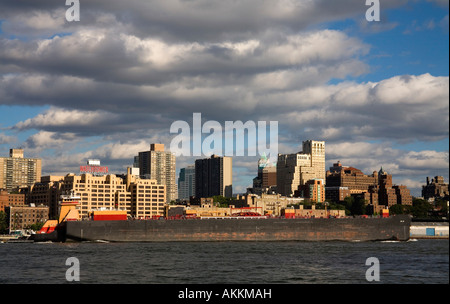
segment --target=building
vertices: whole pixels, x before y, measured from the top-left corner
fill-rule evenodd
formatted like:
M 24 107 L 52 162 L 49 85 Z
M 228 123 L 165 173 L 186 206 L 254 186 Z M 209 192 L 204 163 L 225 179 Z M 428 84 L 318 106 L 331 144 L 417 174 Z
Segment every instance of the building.
M 128 174 L 126 178 L 127 191 L 124 193 L 118 193 L 117 205 L 119 209 L 126 209 L 129 216 L 141 219 L 148 218 L 155 216 L 162 216 L 165 214 L 166 198 L 166 186 L 158 184 L 156 180 L 142 179 L 132 175 Z M 130 196 L 131 200 L 127 201 Z
M 395 191 L 397 198 L 397 204 L 406 205 L 412 205 L 412 197 L 410 193 L 410 190 L 404 185 L 395 185 L 393 186 L 392 186 Z
M 189 200 L 191 196 L 195 196 L 195 165 L 190 165 L 185 168 L 181 168 L 180 171 L 178 181 L 178 199 L 183 200 Z
M 428 176 L 426 180 L 426 185 L 422 186 L 422 196 L 427 200 L 448 197 L 449 195 L 449 184 L 444 182 L 444 178 L 441 176 L 436 176 L 430 180 Z
M 51 210 L 57 210 L 61 195 L 73 192 L 75 195 L 80 196 L 80 204 L 79 209 L 81 217 L 88 217 L 90 211 L 103 209 L 126 210 L 128 216 L 135 218 L 144 218 L 156 215 L 164 215 L 166 196 L 165 185 L 159 185 L 156 180 L 142 179 L 132 174 L 129 168 L 127 175 L 122 177 L 114 175 L 94 176 L 90 174 L 74 175 L 76 174 L 69 174 L 63 177 L 51 176 L 47 177 L 43 177 L 41 183 L 35 185 L 30 192 L 30 201 L 38 203 L 44 203 Z M 53 214 L 51 218 L 55 218 Z
M 393 187 L 392 180 L 392 175 L 389 174 L 381 168 L 379 172 L 378 173 L 379 180 L 378 185 L 378 203 L 385 206 L 389 207 L 393 205 L 397 204 L 397 196 L 396 191 Z
M 262 188 L 269 188 L 272 186 L 276 186 L 277 180 L 276 165 L 271 162 L 264 154 L 258 161 L 258 175 L 257 177 L 258 181 L 258 185 L 256 185 Z M 254 185 L 255 187 L 255 182 Z
M 195 198 L 201 198 L 210 197 L 218 195 L 226 197 L 232 197 L 232 157 L 221 157 L 216 155 L 212 155 L 211 158 L 203 159 L 199 159 L 195 161 Z
M 264 154 L 258 161 L 258 172 L 257 176 L 253 180 L 253 188 L 248 188 L 248 192 L 254 194 L 260 195 L 263 193 L 269 193 L 271 189 L 276 188 L 277 179 L 277 175 L 276 166 L 270 162 L 270 161 Z
M 238 194 L 236 203 L 243 206 L 247 206 L 256 210 L 262 215 L 268 214 L 274 216 L 282 216 L 282 210 L 289 207 L 294 205 L 298 205 L 304 202 L 304 198 L 292 197 L 285 197 L 278 194 L 264 194 L 264 193 L 260 195 L 248 194 L 240 196 Z
M 5 212 L 6 208 L 10 206 L 25 206 L 26 204 L 25 200 L 26 200 L 25 194 L 12 194 L 5 190 L 0 190 L 0 211 L 1 211 Z
M 30 203 L 37 205 L 43 205 L 48 206 L 49 210 L 49 219 L 57 219 L 59 215 L 59 206 L 58 204 L 61 193 L 61 187 L 63 183 L 64 176 L 42 176 L 40 182 L 36 183 L 29 188 L 28 195 L 28 199 Z
M 38 223 L 45 223 L 48 219 L 48 206 L 39 206 L 35 207 L 27 206 L 10 206 L 6 208 L 7 219 L 10 231 L 15 230 L 19 230 L 28 229 L 32 225 Z
M 360 170 L 353 167 L 343 167 L 339 160 L 336 164 L 335 162 L 331 168 L 326 173 L 326 186 L 335 189 L 334 187 L 347 187 L 351 194 L 356 194 L 360 193 L 367 192 L 371 186 L 378 185 L 378 172 L 374 171 L 372 175 L 366 175 Z
M 277 180 L 277 174 L 276 167 L 274 166 L 272 167 L 266 167 L 262 169 L 262 188 L 266 189 L 271 187 L 276 186 Z
M 336 202 L 343 201 L 348 196 L 352 196 L 355 198 L 363 199 L 372 209 L 376 213 L 380 213 L 382 209 L 385 209 L 396 204 L 412 205 L 412 197 L 409 190 L 405 185 L 393 185 L 392 176 L 381 168 L 378 172 L 374 171 L 371 175 L 366 175 L 360 170 L 353 167 L 344 167 L 340 162 L 336 162 L 327 172 L 326 177 L 326 198 Z
M 326 209 L 316 209 L 316 207 L 313 203 L 310 208 L 306 209 L 303 205 L 300 205 L 298 209 L 291 208 L 287 208 L 282 210 L 282 215 L 288 218 L 327 218 L 331 217 L 336 218 L 341 218 L 346 217 L 345 210 Z
M 139 152 L 138 158 L 140 174 L 141 178 L 156 180 L 158 184 L 166 186 L 167 192 L 166 202 L 169 203 L 177 199 L 178 194 L 176 180 L 176 162 L 175 155 L 169 151 L 164 151 L 164 144 L 151 144 L 150 151 Z
M 321 179 L 313 179 L 308 181 L 303 185 L 299 185 L 298 189 L 295 194 L 295 196 L 300 197 L 302 197 L 308 199 L 313 202 L 318 203 L 323 203 L 325 200 L 325 190 L 324 181 Z
M 332 187 L 326 186 L 325 191 L 325 196 L 326 200 L 330 200 L 330 201 L 338 203 L 339 202 L 343 202 L 346 197 L 351 196 L 351 193 L 348 187 L 338 187 L 340 186 Z
M 302 151 L 294 154 L 279 154 L 277 162 L 277 192 L 284 196 L 292 196 L 300 185 L 305 185 L 307 181 L 315 179 L 321 179 L 325 182 L 325 141 L 320 141 L 308 140 L 303 142 L 303 147 Z
M 412 205 L 412 197 L 409 190 L 406 186 L 402 185 L 393 185 L 392 179 L 392 175 L 388 174 L 382 167 L 378 173 L 378 184 L 370 187 L 368 192 L 364 193 L 364 198 L 368 204 L 372 205 L 374 213 L 380 213 L 382 209 L 387 209 L 392 206 L 397 204 L 408 205 Z
M 41 159 L 35 158 L 24 158 L 24 149 L 10 149 L 10 157 L 0 157 L 0 189 L 5 189 L 10 192 L 19 188 L 25 188 L 30 186 L 37 182 L 39 182 L 41 177 L 42 163 Z

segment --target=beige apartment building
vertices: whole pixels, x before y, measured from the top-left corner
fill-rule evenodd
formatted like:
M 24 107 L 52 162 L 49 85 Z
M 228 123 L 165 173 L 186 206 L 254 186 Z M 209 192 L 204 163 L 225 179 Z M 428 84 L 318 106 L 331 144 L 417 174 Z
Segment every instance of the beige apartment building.
M 35 158 L 24 158 L 24 149 L 10 149 L 10 157 L 0 157 L 0 189 L 5 189 L 9 192 L 18 188 L 23 188 L 31 186 L 36 182 L 40 181 L 42 168 L 42 163 L 41 159 Z
M 176 179 L 176 162 L 175 155 L 169 151 L 164 151 L 164 144 L 151 144 L 150 151 L 139 152 L 138 157 L 139 169 L 141 177 L 143 178 L 156 180 L 158 184 L 166 186 L 167 195 L 166 200 L 167 203 L 174 201 L 178 198 L 178 193 Z
M 61 193 L 61 187 L 63 183 L 64 176 L 42 176 L 40 181 L 29 187 L 28 195 L 28 201 L 36 205 L 43 205 L 48 206 L 49 210 L 49 219 L 57 219 L 59 214 L 59 208 L 58 204 Z
M 303 142 L 303 151 L 293 154 L 279 154 L 277 164 L 277 192 L 283 196 L 292 196 L 299 187 L 305 185 L 308 180 L 317 179 L 321 179 L 325 184 L 325 141 L 320 141 L 308 140 Z
M 158 184 L 156 180 L 142 179 L 131 174 L 129 169 L 128 175 L 122 177 L 114 175 L 94 176 L 90 174 L 74 175 L 76 174 L 69 174 L 63 177 L 52 176 L 43 178 L 41 183 L 35 185 L 30 191 L 30 202 L 39 203 L 46 201 L 45 205 L 49 206 L 51 210 L 58 210 L 58 206 L 60 195 L 67 194 L 72 192 L 76 195 L 80 197 L 80 204 L 79 209 L 82 217 L 88 217 L 90 211 L 104 209 L 111 209 L 126 210 L 129 216 L 135 218 L 144 218 L 156 215 L 164 215 L 166 191 L 165 185 Z M 56 215 L 52 212 L 51 216 Z

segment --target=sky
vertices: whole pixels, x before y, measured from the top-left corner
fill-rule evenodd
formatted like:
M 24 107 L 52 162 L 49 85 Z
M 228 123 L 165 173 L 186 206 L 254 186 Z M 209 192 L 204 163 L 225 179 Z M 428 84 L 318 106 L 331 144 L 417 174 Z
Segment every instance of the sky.
M 380 0 L 380 21 L 367 21 L 365 12 L 373 7 L 364 0 L 318 1 L 304 0 L 169 0 L 161 1 L 127 0 L 80 0 L 80 21 L 69 22 L 66 18 L 67 7 L 64 0 L 7 0 L 0 2 L 0 155 L 7 156 L 10 148 L 23 147 L 26 157 L 38 157 L 43 159 L 43 175 L 77 173 L 90 157 L 98 159 L 113 173 L 124 174 L 138 152 L 149 150 L 150 143 L 164 143 L 167 150 L 176 135 L 169 130 L 174 121 L 184 121 L 193 127 L 193 113 L 201 113 L 202 122 L 215 121 L 224 126 L 226 121 L 278 121 L 278 153 L 294 153 L 302 150 L 302 140 L 318 140 L 326 142 L 326 169 L 338 161 L 369 174 L 382 168 L 393 176 L 393 183 L 408 186 L 414 196 L 420 196 L 427 177 L 442 176 L 449 182 L 449 1 L 435 0 Z M 256 175 L 259 155 L 233 156 L 233 189 L 235 193 L 245 192 Z M 199 156 L 177 156 L 177 170 L 193 163 Z

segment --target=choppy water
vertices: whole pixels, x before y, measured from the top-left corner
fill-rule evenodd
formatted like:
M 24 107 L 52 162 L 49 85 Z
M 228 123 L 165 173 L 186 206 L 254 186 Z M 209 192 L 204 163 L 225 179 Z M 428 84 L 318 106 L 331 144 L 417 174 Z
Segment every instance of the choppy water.
M 365 264 L 368 257 L 376 257 L 379 261 L 380 283 L 393 284 L 434 283 L 449 284 L 449 240 L 418 240 L 406 242 L 363 242 L 359 243 L 337 242 L 236 242 L 112 243 L 0 243 L 0 283 L 41 283 L 52 284 L 67 283 L 66 272 L 71 266 L 66 266 L 66 260 L 70 257 L 76 257 L 79 262 L 80 283 L 119 283 L 180 284 L 193 283 L 229 284 L 268 283 L 294 284 L 309 283 L 332 284 L 367 283 L 366 272 L 369 267 Z

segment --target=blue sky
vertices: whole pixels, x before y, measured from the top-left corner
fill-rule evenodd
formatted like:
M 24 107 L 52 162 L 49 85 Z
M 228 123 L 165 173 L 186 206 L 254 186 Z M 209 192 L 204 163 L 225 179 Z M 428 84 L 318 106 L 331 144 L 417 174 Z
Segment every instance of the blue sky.
M 154 142 L 163 142 L 168 147 L 173 136 L 168 130 L 175 120 L 192 121 L 192 113 L 201 111 L 204 121 L 263 121 L 275 120 L 279 122 L 279 153 L 299 152 L 302 140 L 313 139 L 326 141 L 327 167 L 339 160 L 368 174 L 382 166 L 393 175 L 395 183 L 408 185 L 414 195 L 419 195 L 427 176 L 443 175 L 448 182 L 448 124 L 449 44 L 448 1 L 381 1 L 381 22 L 367 22 L 364 1 L 351 0 L 333 1 L 285 1 L 253 0 L 229 2 L 200 0 L 187 2 L 177 0 L 149 1 L 81 1 L 81 22 L 67 22 L 62 1 L 44 0 L 37 3 L 25 1 L 5 1 L 0 4 L 0 155 L 6 155 L 11 147 L 24 147 L 26 155 L 44 158 L 43 174 L 64 174 L 76 171 L 90 157 L 98 158 L 114 172 L 121 173 L 132 164 L 134 156 Z M 257 172 L 257 157 L 233 157 L 234 192 L 244 192 Z M 177 169 L 193 163 L 195 157 L 178 157 Z

